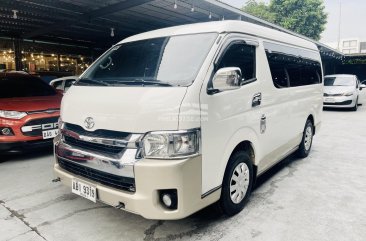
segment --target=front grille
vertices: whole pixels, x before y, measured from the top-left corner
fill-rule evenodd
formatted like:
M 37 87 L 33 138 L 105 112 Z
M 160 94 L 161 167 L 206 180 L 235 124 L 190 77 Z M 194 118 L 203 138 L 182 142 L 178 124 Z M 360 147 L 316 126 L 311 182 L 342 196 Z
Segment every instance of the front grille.
M 336 96 L 343 96 L 343 94 L 332 94 L 324 93 L 324 96 L 328 97 L 329 96 L 335 97 Z
M 347 101 L 332 103 L 330 103 L 324 102 L 324 105 L 330 105 L 334 106 L 341 105 L 350 105 L 352 102 L 352 100 L 347 100 Z
M 83 135 L 95 137 L 99 137 L 119 139 L 126 139 L 130 134 L 131 133 L 115 131 L 100 129 L 93 131 L 87 131 L 80 126 L 78 125 L 67 123 L 65 123 L 64 128 L 68 130 L 72 131 L 79 134 L 79 135 Z
M 89 179 L 97 182 L 114 188 L 131 192 L 135 192 L 135 182 L 134 178 L 124 177 L 119 176 L 100 171 L 87 167 L 68 161 L 62 158 L 58 158 L 58 163 L 62 169 L 72 173 Z
M 50 117 L 48 118 L 36 119 L 28 121 L 22 128 L 26 128 L 30 128 L 30 131 L 23 131 L 23 129 L 22 130 L 23 135 L 28 136 L 34 137 L 37 136 L 42 136 L 42 131 L 44 131 L 44 129 L 42 129 L 42 125 L 49 124 L 51 124 L 55 127 L 50 129 L 57 129 L 58 127 L 57 125 L 59 117 Z
M 87 150 L 94 151 L 106 154 L 117 154 L 121 152 L 126 148 L 123 147 L 119 147 L 101 144 L 89 142 L 84 141 L 76 139 L 72 137 L 68 136 L 64 136 L 64 139 L 65 143 L 83 149 Z

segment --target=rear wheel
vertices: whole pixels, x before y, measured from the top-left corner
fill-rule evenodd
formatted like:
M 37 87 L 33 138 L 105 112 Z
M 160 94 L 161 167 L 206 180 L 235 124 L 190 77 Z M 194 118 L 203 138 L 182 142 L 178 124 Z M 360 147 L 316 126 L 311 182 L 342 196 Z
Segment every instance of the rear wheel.
M 358 99 L 357 97 L 355 104 L 355 106 L 350 109 L 353 111 L 357 111 L 358 109 Z
M 217 205 L 221 212 L 229 216 L 232 216 L 240 212 L 244 207 L 251 193 L 252 186 L 253 182 L 253 167 L 250 159 L 247 153 L 243 151 L 239 151 L 234 153 L 230 159 L 227 167 L 225 173 L 222 186 L 222 190 L 220 199 Z
M 308 119 L 305 125 L 305 126 L 301 143 L 300 142 L 299 148 L 297 151 L 297 156 L 301 157 L 299 158 L 304 158 L 308 156 L 310 152 L 312 144 L 314 132 L 314 127 L 310 119 Z

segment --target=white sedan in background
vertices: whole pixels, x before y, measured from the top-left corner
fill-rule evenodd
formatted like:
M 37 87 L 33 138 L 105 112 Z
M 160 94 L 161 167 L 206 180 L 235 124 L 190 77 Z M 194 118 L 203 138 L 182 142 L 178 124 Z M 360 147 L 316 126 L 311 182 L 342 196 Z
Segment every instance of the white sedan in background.
M 64 93 L 75 83 L 78 78 L 78 76 L 66 76 L 68 77 L 64 77 L 52 80 L 50 83 L 50 85 L 56 89 L 61 91 Z
M 329 108 L 329 107 L 342 108 L 350 108 L 355 111 L 357 111 L 358 105 L 361 101 L 360 93 L 364 87 L 366 89 L 366 85 L 360 83 L 356 75 L 329 75 L 324 77 L 324 107 Z

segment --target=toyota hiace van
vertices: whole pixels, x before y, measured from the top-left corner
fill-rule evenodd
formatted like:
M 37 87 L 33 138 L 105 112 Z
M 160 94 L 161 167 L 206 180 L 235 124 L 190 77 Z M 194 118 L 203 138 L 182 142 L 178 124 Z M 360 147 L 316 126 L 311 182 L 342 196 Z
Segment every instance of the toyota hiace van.
M 73 192 L 94 202 L 99 201 L 150 219 L 181 219 L 213 203 L 228 215 L 234 215 L 242 210 L 249 197 L 256 178 L 284 158 L 294 152 L 301 157 L 306 157 L 311 149 L 313 136 L 320 128 L 323 97 L 323 78 L 321 61 L 318 49 L 312 42 L 279 31 L 240 21 L 221 21 L 179 26 L 144 33 L 130 37 L 113 46 L 90 66 L 63 98 L 59 125 L 61 134 L 55 139 L 55 175 Z

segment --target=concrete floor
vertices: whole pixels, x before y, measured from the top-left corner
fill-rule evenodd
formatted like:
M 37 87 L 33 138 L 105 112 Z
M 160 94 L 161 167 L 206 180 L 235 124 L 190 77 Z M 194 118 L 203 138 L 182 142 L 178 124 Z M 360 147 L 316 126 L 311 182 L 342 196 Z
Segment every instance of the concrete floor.
M 52 183 L 53 175 L 52 171 L 53 161 L 50 150 L 31 155 L 21 155 L 10 157 L 1 157 L 0 170 L 0 240 L 152 240 L 276 240 L 281 241 L 312 240 L 347 241 L 366 240 L 366 107 L 360 107 L 359 112 L 341 111 L 324 111 L 322 130 L 316 135 L 311 155 L 305 159 L 299 160 L 292 157 L 285 160 L 261 178 L 246 208 L 238 215 L 231 218 L 214 216 L 209 208 L 185 219 L 177 221 L 153 221 L 100 204 L 96 204 L 70 193 L 70 189 L 58 183 Z

